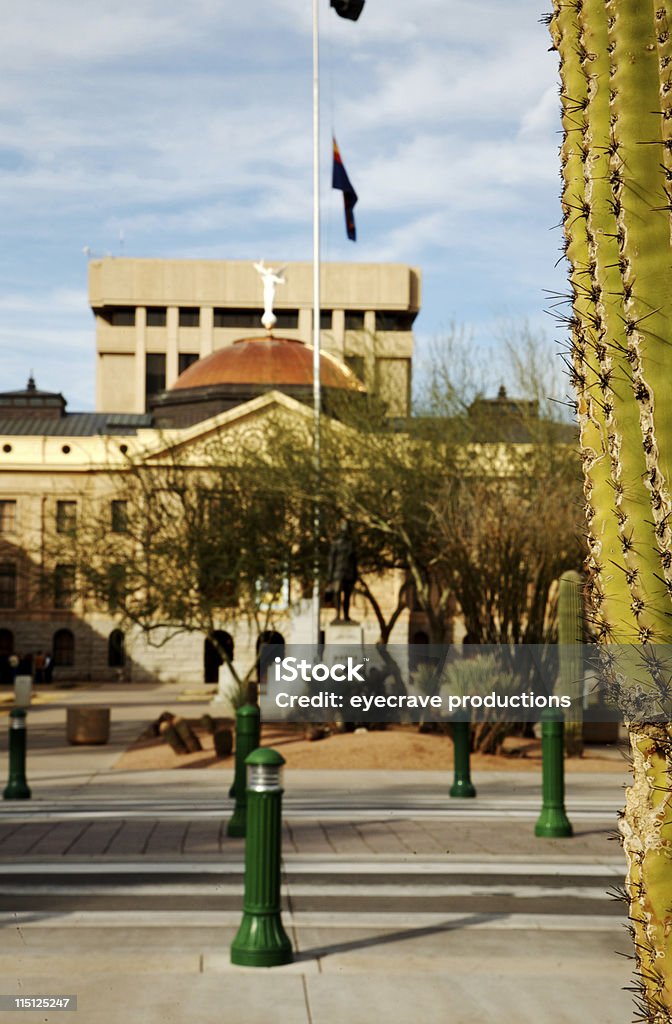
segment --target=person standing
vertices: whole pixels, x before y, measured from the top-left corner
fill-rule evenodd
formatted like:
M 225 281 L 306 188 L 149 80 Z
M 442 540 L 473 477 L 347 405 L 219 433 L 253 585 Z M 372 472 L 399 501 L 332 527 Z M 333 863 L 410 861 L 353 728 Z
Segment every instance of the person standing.
M 44 683 L 45 657 L 44 653 L 40 650 L 39 650 L 36 655 L 34 663 L 35 675 L 34 681 L 36 685 Z

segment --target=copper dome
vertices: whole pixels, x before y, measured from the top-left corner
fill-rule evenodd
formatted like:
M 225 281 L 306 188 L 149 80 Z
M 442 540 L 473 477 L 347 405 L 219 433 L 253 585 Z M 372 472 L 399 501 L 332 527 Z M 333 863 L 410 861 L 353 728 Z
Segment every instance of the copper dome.
M 261 337 L 241 339 L 193 363 L 181 374 L 172 387 L 171 391 L 223 385 L 256 385 L 268 387 L 299 386 L 313 385 L 313 348 L 300 341 L 272 336 Z M 366 388 L 349 368 L 327 353 L 320 353 L 321 383 L 324 387 L 364 392 Z

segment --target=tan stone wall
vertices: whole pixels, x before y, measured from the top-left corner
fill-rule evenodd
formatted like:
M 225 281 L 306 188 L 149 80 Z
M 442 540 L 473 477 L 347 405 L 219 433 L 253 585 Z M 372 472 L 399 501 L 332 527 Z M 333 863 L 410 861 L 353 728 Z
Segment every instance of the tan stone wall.
M 278 413 L 312 422 L 312 410 L 279 393 L 266 395 L 209 421 L 192 427 L 161 432 L 151 429 L 140 430 L 137 436 L 69 437 L 11 436 L 11 452 L 3 453 L 0 465 L 0 490 L 4 499 L 16 500 L 16 527 L 11 533 L 0 534 L 0 561 L 15 561 L 19 570 L 17 608 L 0 610 L 0 625 L 12 631 L 17 652 L 51 650 L 56 630 L 71 629 L 75 639 L 75 665 L 56 669 L 53 678 L 61 681 L 130 679 L 173 680 L 191 685 L 203 683 L 205 637 L 195 634 L 182 634 L 159 647 L 151 646 L 139 632 L 130 630 L 126 638 L 127 664 L 123 672 L 107 666 L 108 636 L 120 624 L 115 617 L 79 598 L 71 610 L 54 608 L 52 584 L 38 588 L 42 572 L 48 580 L 56 562 L 72 562 L 73 539 L 54 530 L 58 500 L 77 500 L 80 518 L 92 507 L 103 510 L 115 493 L 110 470 L 121 470 L 127 463 L 121 447 L 127 447 L 130 453 L 143 452 L 147 460 L 161 460 L 174 444 L 184 460 L 200 461 L 199 446 L 216 429 L 226 431 L 234 445 L 238 432 L 253 430 L 263 438 L 264 416 Z M 291 609 L 275 615 L 270 627 L 281 631 L 287 643 L 310 643 L 310 605 L 293 595 Z M 236 648 L 235 663 L 243 675 L 255 663 L 256 629 L 223 618 L 217 626 L 233 634 Z M 378 626 L 366 600 L 355 595 L 351 613 L 363 626 L 365 643 L 378 641 Z M 394 611 L 401 578 L 395 574 L 372 585 L 387 615 Z M 406 614 L 398 622 L 392 639 L 405 644 L 408 631 Z M 323 626 L 333 618 L 333 610 L 323 609 Z
M 118 409 L 130 411 L 135 409 L 135 351 L 127 353 L 104 353 L 98 354 L 97 384 L 99 391 L 96 397 L 96 407 L 103 411 L 112 411 Z

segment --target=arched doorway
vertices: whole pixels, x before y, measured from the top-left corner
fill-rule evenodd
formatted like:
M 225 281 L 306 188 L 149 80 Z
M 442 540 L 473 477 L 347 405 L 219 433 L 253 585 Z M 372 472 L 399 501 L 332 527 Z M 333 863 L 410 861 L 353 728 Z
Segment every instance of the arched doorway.
M 425 630 L 416 630 L 413 634 L 410 641 L 409 662 L 409 668 L 411 672 L 416 671 L 420 665 L 429 661 L 428 655 L 429 635 Z
M 274 657 L 284 657 L 285 640 L 282 634 L 274 630 L 265 630 L 259 636 L 256 643 L 257 657 L 257 678 L 259 689 L 263 692 L 266 686 L 268 670 Z
M 75 640 L 74 635 L 71 630 L 63 628 L 56 631 L 53 638 L 53 663 L 55 667 L 69 667 L 74 665 L 75 661 Z
M 12 685 L 12 672 L 9 663 L 9 657 L 14 651 L 14 636 L 12 631 L 3 627 L 0 631 L 0 685 Z
M 124 668 L 126 659 L 125 648 L 125 640 L 123 632 L 119 629 L 115 629 L 109 634 L 108 641 L 108 667 L 115 668 Z
M 9 657 L 14 651 L 14 636 L 12 631 L 3 627 L 0 631 L 0 657 L 4 656 Z
M 217 683 L 219 675 L 219 667 L 223 664 L 224 660 L 218 649 L 209 637 L 205 639 L 204 650 L 204 681 L 207 683 Z M 234 656 L 234 644 L 233 639 L 229 633 L 225 631 L 219 630 L 214 632 L 214 638 L 221 649 L 226 652 L 227 657 L 232 661 Z

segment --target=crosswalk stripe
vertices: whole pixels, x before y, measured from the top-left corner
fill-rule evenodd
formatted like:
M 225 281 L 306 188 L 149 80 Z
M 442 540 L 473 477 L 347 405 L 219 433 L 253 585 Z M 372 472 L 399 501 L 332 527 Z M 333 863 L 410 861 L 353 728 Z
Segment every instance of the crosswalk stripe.
M 460 807 L 436 809 L 410 809 L 388 808 L 355 809 L 339 808 L 302 809 L 286 808 L 284 816 L 287 821 L 341 821 L 454 820 L 521 820 L 532 821 L 538 818 L 541 807 L 501 810 Z M 45 821 L 142 819 L 140 820 L 203 820 L 229 818 L 233 808 L 227 804 L 208 809 L 185 805 L 179 808 L 161 807 L 152 804 L 142 808 L 125 806 L 98 806 L 84 808 L 49 808 L 35 807 L 3 810 L 0 820 L 9 822 L 18 821 L 34 822 Z M 598 821 L 615 825 L 616 811 L 595 808 L 567 810 L 572 821 Z
M 332 855 L 312 855 L 308 860 L 305 854 L 283 856 L 284 871 L 291 875 L 330 874 L 351 876 L 355 874 L 392 877 L 436 874 L 444 878 L 453 874 L 493 875 L 547 875 L 561 878 L 579 876 L 620 878 L 623 874 L 624 861 L 619 856 L 585 863 L 526 857 L 512 860 L 500 856 L 492 860 L 480 857 L 467 861 L 447 858 L 438 859 L 416 856 L 400 857 L 396 855 L 363 860 L 351 857 L 334 859 Z M 97 861 L 71 861 L 42 859 L 37 862 L 11 862 L 2 865 L 2 876 L 21 875 L 85 876 L 89 874 L 141 875 L 182 874 L 215 874 L 242 873 L 245 861 L 239 857 L 231 860 L 191 861 L 187 859 L 174 861 L 153 861 L 150 856 L 139 859 L 115 861 L 112 857 Z
M 382 929 L 417 928 L 441 926 L 475 930 L 495 930 L 600 932 L 604 931 L 622 933 L 625 918 L 606 915 L 513 914 L 505 913 L 470 914 L 466 912 L 439 913 L 433 912 L 374 913 L 298 912 L 284 911 L 282 916 L 285 927 L 343 928 L 348 930 L 377 928 Z M 132 910 L 49 912 L 41 911 L 37 920 L 34 911 L 0 912 L 0 927 L 19 926 L 23 929 L 60 928 L 118 928 L 126 930 L 144 928 L 171 928 L 238 927 L 242 914 L 242 900 L 240 911 L 152 910 Z
M 443 884 L 429 885 L 416 885 L 404 883 L 380 884 L 353 887 L 347 884 L 322 884 L 318 887 L 290 882 L 282 888 L 292 896 L 346 897 L 355 896 L 363 900 L 372 896 L 406 900 L 418 897 L 437 897 L 464 898 L 484 896 L 530 899 L 550 897 L 555 898 L 597 900 L 605 899 L 605 888 L 599 887 L 565 886 L 561 888 L 538 885 L 482 884 L 453 884 L 447 879 Z M 130 897 L 159 896 L 235 895 L 242 893 L 242 883 L 226 883 L 215 881 L 211 883 L 174 883 L 127 885 L 73 885 L 54 883 L 31 883 L 30 887 L 0 883 L 0 896 L 6 897 L 19 895 L 37 899 L 45 895 L 100 896 L 126 896 Z

